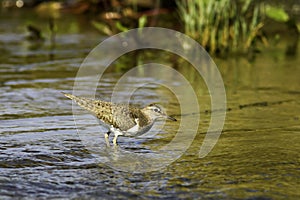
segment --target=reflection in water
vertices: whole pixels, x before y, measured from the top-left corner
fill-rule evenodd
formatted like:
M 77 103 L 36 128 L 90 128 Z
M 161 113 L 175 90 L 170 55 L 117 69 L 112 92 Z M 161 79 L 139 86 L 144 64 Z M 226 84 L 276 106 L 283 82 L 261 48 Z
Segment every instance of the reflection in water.
M 143 106 L 151 102 L 162 102 L 168 113 L 174 113 L 179 120 L 192 120 L 201 117 L 197 135 L 189 149 L 172 164 L 157 171 L 142 173 L 129 173 L 120 171 L 110 167 L 114 164 L 130 166 L 133 170 L 146 168 L 154 164 L 149 162 L 149 158 L 164 159 L 156 153 L 174 138 L 174 130 L 178 129 L 179 123 L 161 122 L 152 128 L 158 133 L 154 135 L 149 134 L 136 138 L 120 138 L 120 146 L 115 149 L 106 147 L 102 128 L 91 118 L 87 121 L 88 115 L 79 115 L 84 120 L 76 122 L 77 130 L 73 120 L 70 102 L 59 91 L 71 92 L 77 70 L 85 55 L 99 42 L 99 38 L 92 40 L 83 33 L 72 32 L 58 33 L 53 61 L 49 61 L 47 42 L 39 50 L 28 50 L 22 33 L 14 28 L 18 26 L 6 26 L 10 22 L 15 24 L 22 23 L 13 17 L 0 22 L 1 63 L 0 68 L 0 197 L 8 199 L 12 197 L 43 198 L 90 198 L 94 197 L 111 198 L 155 198 L 162 199 L 187 198 L 224 199 L 299 199 L 299 153 L 300 148 L 299 133 L 300 106 L 299 97 L 299 57 L 288 58 L 274 53 L 261 54 L 253 64 L 241 59 L 216 60 L 225 82 L 228 101 L 228 111 L 224 130 L 215 148 L 206 158 L 199 159 L 198 152 L 210 122 L 210 95 L 201 77 L 197 76 L 187 63 L 182 62 L 177 68 L 191 83 L 199 100 L 200 113 L 190 113 L 180 114 L 180 106 L 174 94 L 167 89 L 155 84 L 151 84 L 137 90 L 131 100 L 135 104 Z M 108 100 L 115 84 L 123 74 L 114 73 L 113 68 L 105 74 L 97 91 L 97 97 Z M 167 56 L 147 53 L 146 59 L 158 61 L 171 65 Z M 134 76 L 126 80 L 126 86 L 132 87 L 146 80 Z M 95 149 L 87 149 L 85 142 L 90 142 L 89 146 Z M 127 94 L 120 93 L 119 101 Z M 189 133 L 189 127 L 185 127 L 184 132 Z M 174 85 L 181 86 L 174 80 Z

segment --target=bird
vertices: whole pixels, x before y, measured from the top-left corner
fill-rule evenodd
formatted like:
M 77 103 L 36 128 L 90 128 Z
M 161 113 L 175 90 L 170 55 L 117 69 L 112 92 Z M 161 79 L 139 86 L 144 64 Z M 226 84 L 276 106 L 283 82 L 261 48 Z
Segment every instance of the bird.
M 141 108 L 131 105 L 121 104 L 103 101 L 101 100 L 82 97 L 77 96 L 70 94 L 62 92 L 65 96 L 73 100 L 81 107 L 88 111 L 98 119 L 100 124 L 107 128 L 108 131 L 105 134 L 105 140 L 108 147 L 109 145 L 109 135 L 114 132 L 113 145 L 117 147 L 117 142 L 118 136 L 133 137 L 141 135 L 149 131 L 155 122 L 159 119 L 167 119 L 173 121 L 177 121 L 176 119 L 166 114 L 160 105 L 152 103 L 143 108 Z

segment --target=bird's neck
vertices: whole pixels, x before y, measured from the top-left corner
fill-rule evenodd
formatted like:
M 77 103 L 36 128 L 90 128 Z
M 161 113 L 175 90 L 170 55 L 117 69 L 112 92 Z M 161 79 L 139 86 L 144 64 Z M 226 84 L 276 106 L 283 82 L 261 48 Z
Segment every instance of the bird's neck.
M 149 116 L 147 114 L 145 111 L 141 110 L 140 122 L 140 125 L 141 127 L 149 125 L 154 123 L 155 119 L 153 119 Z

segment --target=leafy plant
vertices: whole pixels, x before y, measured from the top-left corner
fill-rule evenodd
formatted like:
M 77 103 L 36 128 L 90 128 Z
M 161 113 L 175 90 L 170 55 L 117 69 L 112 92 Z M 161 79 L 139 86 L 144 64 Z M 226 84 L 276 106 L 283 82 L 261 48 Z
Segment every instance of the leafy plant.
M 266 16 L 276 21 L 281 22 L 287 22 L 289 20 L 289 16 L 282 7 L 276 7 L 271 5 L 267 5 L 266 4 L 265 9 Z

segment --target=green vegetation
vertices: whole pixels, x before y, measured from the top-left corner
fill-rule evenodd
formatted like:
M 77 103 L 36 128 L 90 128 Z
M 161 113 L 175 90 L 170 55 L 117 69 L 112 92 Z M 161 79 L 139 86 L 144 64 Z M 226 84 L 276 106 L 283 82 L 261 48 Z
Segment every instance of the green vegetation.
M 133 27 L 126 26 L 121 23 L 121 21 L 116 21 L 112 23 L 111 22 L 109 26 L 106 22 L 94 21 L 96 20 L 92 21 L 92 25 L 98 30 L 104 34 L 110 36 L 118 33 L 123 31 L 127 31 L 131 29 L 131 28 L 135 28 L 137 27 L 131 26 Z M 138 21 L 138 26 L 137 28 L 142 28 L 146 26 L 147 22 L 147 16 L 143 15 L 144 16 L 139 17 L 137 21 Z
M 263 27 L 261 5 L 252 3 L 252 0 L 206 0 L 177 0 L 178 7 L 180 16 L 184 24 L 185 33 L 198 41 L 204 48 L 208 49 L 210 53 L 214 54 L 218 53 L 223 54 L 229 52 L 234 52 L 241 51 L 246 52 L 255 45 L 255 42 L 258 37 L 265 41 L 260 32 L 261 28 Z
M 212 54 L 225 55 L 229 53 L 249 53 L 250 57 L 252 56 L 255 51 L 258 41 L 262 42 L 265 46 L 268 45 L 267 37 L 270 39 L 278 40 L 279 36 L 277 33 L 273 39 L 271 35 L 267 35 L 262 29 L 267 18 L 276 23 L 280 23 L 284 24 L 288 31 L 295 38 L 292 43 L 292 48 L 288 47 L 288 54 L 294 54 L 297 49 L 297 38 L 299 38 L 299 29 L 296 20 L 286 12 L 282 5 L 267 3 L 262 1 L 246 0 L 177 0 L 178 11 L 182 21 L 185 33 L 196 40 L 206 49 Z M 267 27 L 263 29 L 266 31 Z
M 86 15 L 89 23 L 101 33 L 109 36 L 135 28 L 142 28 L 148 26 L 156 26 L 180 30 L 193 38 L 197 41 L 208 51 L 213 54 L 223 57 L 229 55 L 247 55 L 250 59 L 254 58 L 257 52 L 261 52 L 264 46 L 271 45 L 275 46 L 280 42 L 282 38 L 290 38 L 287 50 L 288 54 L 294 55 L 297 49 L 300 26 L 299 20 L 297 16 L 291 12 L 291 6 L 286 2 L 243 0 L 192 0 L 158 1 L 154 0 L 146 1 L 137 0 L 129 1 L 121 1 L 83 0 L 68 6 L 56 2 L 48 3 L 42 3 L 37 6 L 35 10 L 51 19 L 55 19 L 61 16 L 60 9 L 63 8 L 64 12 Z M 58 12 L 60 15 L 53 15 Z
M 268 17 L 274 20 L 275 21 L 282 22 L 286 22 L 288 21 L 290 17 L 289 16 L 284 10 L 282 7 L 275 7 L 270 5 L 266 5 L 265 10 L 265 12 L 267 16 Z

